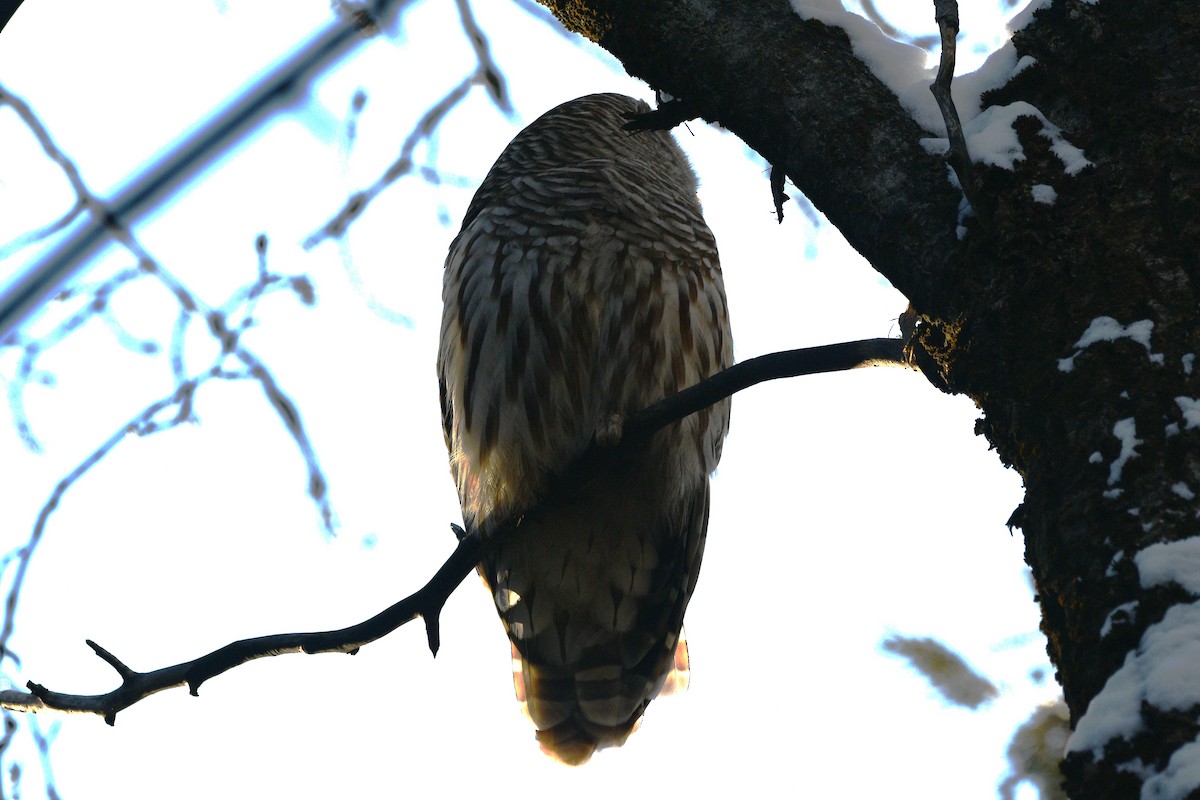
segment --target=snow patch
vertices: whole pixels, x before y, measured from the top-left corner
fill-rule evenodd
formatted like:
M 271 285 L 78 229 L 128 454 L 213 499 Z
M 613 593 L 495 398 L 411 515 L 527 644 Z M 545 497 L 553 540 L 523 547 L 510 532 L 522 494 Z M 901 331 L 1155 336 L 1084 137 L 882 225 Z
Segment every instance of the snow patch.
M 1066 174 L 1073 176 L 1092 164 L 1079 149 L 1064 139 L 1059 128 L 1048 120 L 1039 109 L 1024 101 L 981 111 L 983 93 L 1007 84 L 1014 75 L 1037 62 L 1027 55 L 1019 60 L 1012 42 L 1008 41 L 995 50 L 976 71 L 956 76 L 951 85 L 951 94 L 960 118 L 971 160 L 1012 170 L 1015 163 L 1025 158 L 1012 125 L 1018 117 L 1031 116 L 1042 123 L 1041 135 L 1051 140 L 1051 150 L 1063 164 Z M 890 38 L 873 22 L 846 9 L 840 0 L 790 0 L 792 9 L 800 18 L 815 20 L 844 31 L 850 40 L 853 52 L 897 98 L 901 105 L 921 128 L 938 138 L 923 138 L 920 142 L 931 155 L 942 155 L 949 149 L 944 120 L 930 89 L 938 70 L 927 65 L 928 57 L 923 49 Z M 1049 4 L 1049 0 L 1036 0 L 1012 18 L 1008 25 L 1010 33 L 1025 26 L 1036 10 Z M 1037 202 L 1054 203 L 1044 194 L 1034 197 Z M 959 225 L 959 239 L 963 238 L 963 227 Z
M 904 108 L 923 129 L 935 135 L 945 136 L 945 123 L 930 89 L 937 72 L 936 68 L 926 66 L 928 55 L 923 49 L 889 38 L 875 23 L 844 8 L 841 0 L 791 0 L 792 10 L 803 19 L 813 19 L 844 31 L 850 39 L 854 54 L 894 93 Z M 1005 84 L 1017 73 L 1036 62 L 1028 57 L 1018 60 L 1014 46 L 1009 40 L 992 52 L 976 71 L 954 76 L 950 92 L 964 126 L 980 114 L 982 94 Z M 1014 17 L 1014 21 L 1023 19 L 1023 12 Z M 947 146 L 944 137 L 941 142 L 944 153 Z
M 845 9 L 840 0 L 791 0 L 792 9 L 803 19 L 813 19 L 844 31 L 850 39 L 855 56 L 864 62 L 876 77 L 894 93 L 904 107 L 924 129 L 937 132 L 945 130 L 936 102 L 928 90 L 935 73 L 925 66 L 927 54 L 923 49 L 891 39 L 873 22 Z
M 1095 758 L 1102 758 L 1106 743 L 1118 738 L 1130 739 L 1143 729 L 1141 706 L 1144 701 L 1163 710 L 1186 710 L 1200 703 L 1200 673 L 1194 666 L 1200 658 L 1200 603 L 1171 607 L 1160 622 L 1148 628 L 1136 650 L 1129 653 L 1122 667 L 1109 678 L 1101 692 L 1092 700 L 1068 742 L 1068 752 L 1091 751 Z M 1174 779 L 1169 764 L 1162 777 Z
M 1119 420 L 1114 424 L 1113 434 L 1121 443 L 1121 450 L 1118 456 L 1110 466 L 1110 471 L 1108 482 L 1110 486 L 1120 480 L 1124 465 L 1131 459 L 1139 456 L 1134 448 L 1144 442 L 1136 437 L 1136 428 L 1135 421 L 1132 417 Z
M 1038 203 L 1049 205 L 1054 205 L 1057 198 L 1057 194 L 1054 188 L 1047 184 L 1034 184 L 1030 189 L 1033 200 Z
M 1176 402 L 1179 406 L 1183 414 L 1186 425 L 1184 430 L 1199 427 L 1200 427 L 1200 400 L 1183 396 L 1175 397 Z
M 1133 620 L 1139 601 L 1135 600 L 1120 605 L 1113 609 L 1107 616 L 1102 626 L 1100 633 L 1102 639 L 1111 633 L 1114 620 L 1118 619 L 1123 622 L 1130 622 Z
M 1010 32 L 1015 32 L 1025 27 L 1032 19 L 1035 12 L 1041 9 L 1050 7 L 1053 0 L 1030 0 L 1027 6 L 1011 18 L 1007 26 Z
M 1102 455 L 1099 451 L 1095 451 L 1089 456 L 1088 463 L 1095 464 L 1102 463 L 1103 459 Z
M 968 150 L 973 161 L 1010 170 L 1014 170 L 1016 162 L 1024 160 L 1025 155 L 1013 125 L 1020 117 L 1032 117 L 1040 121 L 1043 126 L 1039 134 L 1051 141 L 1051 151 L 1063 163 L 1065 174 L 1073 176 L 1094 163 L 1085 157 L 1082 150 L 1069 143 L 1062 137 L 1060 128 L 1049 121 L 1039 109 L 1024 100 L 1005 105 L 989 107 L 972 118 L 964 117 L 962 121 Z M 948 152 L 948 140 L 941 138 L 929 138 L 920 140 L 928 153 L 939 155 Z
M 1010 77 L 1014 77 L 1028 68 L 1036 64 L 1037 63 L 1037 59 L 1029 55 L 1023 55 L 1014 66 L 1012 71 Z
M 1134 560 L 1139 572 L 1141 586 L 1146 589 L 1174 582 L 1193 595 L 1200 596 L 1200 537 L 1191 537 L 1180 541 L 1153 544 L 1141 550 L 1135 555 Z
M 1120 497 L 1123 493 L 1123 489 L 1119 488 L 1115 488 L 1107 490 L 1102 493 L 1102 497 L 1106 499 L 1116 499 Z
M 1154 325 L 1152 320 L 1140 320 L 1123 327 L 1114 317 L 1102 316 L 1092 320 L 1088 327 L 1075 345 L 1077 349 L 1073 356 L 1058 360 L 1058 369 L 1063 372 L 1071 372 L 1074 368 L 1074 360 L 1088 347 L 1100 341 L 1115 341 L 1122 338 L 1129 338 L 1145 347 L 1152 363 L 1163 363 L 1162 354 L 1152 353 L 1150 340 Z
M 1158 800 L 1184 800 L 1194 796 L 1193 792 L 1200 786 L 1200 738 L 1181 747 L 1174 752 L 1163 772 L 1145 781 L 1142 790 L 1142 797 Z M 1093 4 L 1096 0 L 1084 0 Z
M 1114 318 L 1103 316 L 1094 319 L 1076 344 L 1076 347 L 1085 348 L 1099 341 L 1112 341 L 1119 338 L 1130 338 L 1141 344 L 1149 351 L 1151 348 L 1150 339 L 1154 324 L 1152 320 L 1142 320 L 1132 323 L 1128 326 L 1121 326 Z
M 1186 500 L 1191 500 L 1195 498 L 1195 494 L 1186 483 L 1181 481 L 1176 483 L 1171 486 L 1171 490 L 1177 495 Z
M 1189 353 L 1181 356 L 1181 361 L 1184 372 L 1187 376 L 1192 374 L 1195 356 L 1195 353 Z
M 1121 668 L 1109 678 L 1104 687 L 1091 701 L 1084 715 L 1080 719 L 1067 744 L 1067 752 L 1091 751 L 1097 760 L 1103 757 L 1104 747 L 1108 741 L 1119 738 L 1130 738 L 1142 729 L 1140 705 L 1144 690 L 1139 670 L 1138 656 L 1130 652 Z

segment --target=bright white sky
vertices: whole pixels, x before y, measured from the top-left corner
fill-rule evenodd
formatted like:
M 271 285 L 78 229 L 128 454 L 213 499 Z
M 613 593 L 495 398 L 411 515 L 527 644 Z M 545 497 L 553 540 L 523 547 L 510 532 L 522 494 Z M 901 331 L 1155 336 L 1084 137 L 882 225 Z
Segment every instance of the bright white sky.
M 491 791 L 590 798 L 707 789 L 744 795 L 990 797 L 1004 772 L 1004 749 L 1013 728 L 1058 690 L 1030 678 L 1046 661 L 1019 540 L 1003 526 L 1020 499 L 1020 482 L 972 431 L 977 412 L 967 399 L 942 396 L 916 373 L 882 369 L 777 382 L 739 394 L 715 490 L 704 573 L 687 617 L 693 684 L 684 697 L 656 701 L 630 743 L 572 771 L 541 756 L 512 696 L 509 649 L 487 594 L 470 578 L 444 610 L 442 654 L 430 660 L 417 623 L 353 656 L 290 656 L 248 664 L 203 686 L 199 700 L 175 689 L 123 712 L 112 730 L 97 718 L 66 718 L 52 755 L 62 797 L 390 797 L 430 790 L 452 797 Z M 308 274 L 317 288 L 315 309 L 282 292 L 263 300 L 245 341 L 298 404 L 326 475 L 337 516 L 336 538 L 323 535 L 301 458 L 254 383 L 208 383 L 197 398 L 199 424 L 125 442 L 72 489 L 52 519 L 29 572 L 14 642 L 26 678 L 62 691 L 107 692 L 116 676 L 82 644 L 92 637 L 137 670 L 169 665 L 248 635 L 339 627 L 368 617 L 421 585 L 454 547 L 448 524 L 460 518 L 442 447 L 434 374 L 443 257 L 475 185 L 518 128 L 561 101 L 598 90 L 653 96 L 598 49 L 559 36 L 509 2 L 475 3 L 511 92 L 518 119 L 505 120 L 478 89 L 441 129 L 438 164 L 467 185 L 435 188 L 408 178 L 382 195 L 344 241 L 305 252 L 299 244 L 391 162 L 416 118 L 475 67 L 449 0 L 425 0 L 406 14 L 399 37 L 375 39 L 322 79 L 299 114 L 281 117 L 136 231 L 148 251 L 209 304 L 219 305 L 256 274 L 255 236 L 267 233 L 274 272 Z M 0 40 L 0 83 L 30 102 L 95 193 L 107 196 L 148 158 L 328 19 L 328 2 L 27 0 Z M 739 359 L 781 349 L 892 334 L 905 302 L 824 224 L 813 226 L 795 202 L 776 226 L 764 165 L 735 139 L 695 123 L 677 133 L 700 175 L 702 203 L 720 245 Z M 38 360 L 55 383 L 26 389 L 29 419 L 46 452 L 30 454 L 7 421 L 0 426 L 0 547 L 20 546 L 58 479 L 172 384 L 166 357 L 131 354 L 96 320 Z M 65 212 L 73 197 L 9 109 L 0 109 L 0 244 Z M 879 642 L 893 633 L 941 638 L 1001 688 L 1001 697 L 979 714 L 949 706 L 901 661 L 880 651 Z M 177 307 L 149 277 L 114 294 L 114 316 L 135 336 L 168 342 Z M 965 7 L 960 66 L 976 63 L 1005 37 L 999 11 Z M 200 370 L 216 352 L 201 324 L 188 334 L 188 365 Z M 360 86 L 369 96 L 349 154 L 341 125 Z M 110 251 L 83 279 L 94 282 L 134 263 L 126 252 Z M 933 32 L 932 3 L 914 20 L 894 18 L 921 33 Z M 35 247 L 0 263 L 0 281 L 38 253 Z M 0 351 L 0 378 L 12 380 L 20 354 Z M 383 307 L 408 320 L 398 325 L 370 309 Z M 349 254 L 361 282 L 349 281 L 342 255 Z M 885 13 L 925 4 L 877 3 Z

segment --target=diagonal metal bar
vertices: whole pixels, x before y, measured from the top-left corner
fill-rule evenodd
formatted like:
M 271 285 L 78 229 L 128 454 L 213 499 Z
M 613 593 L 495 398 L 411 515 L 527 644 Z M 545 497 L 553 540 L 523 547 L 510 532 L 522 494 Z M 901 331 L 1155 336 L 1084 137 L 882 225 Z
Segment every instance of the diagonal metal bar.
M 374 0 L 336 19 L 258 81 L 247 87 L 212 115 L 207 122 L 133 177 L 107 201 L 96 200 L 86 223 L 76 226 L 57 247 L 12 280 L 0 293 L 0 344 L 4 343 L 23 322 L 81 269 L 88 259 L 110 240 L 115 229 L 131 226 L 164 199 L 185 187 L 204 167 L 306 89 L 312 78 L 386 25 L 409 0 Z

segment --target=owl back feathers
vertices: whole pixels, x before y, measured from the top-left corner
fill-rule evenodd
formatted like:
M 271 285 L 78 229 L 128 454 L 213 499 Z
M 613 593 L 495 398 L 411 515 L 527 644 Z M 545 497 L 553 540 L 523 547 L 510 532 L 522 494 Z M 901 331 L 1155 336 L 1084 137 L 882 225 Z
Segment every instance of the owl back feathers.
M 518 523 L 495 543 L 480 567 L 517 655 L 519 688 L 544 748 L 567 763 L 582 763 L 598 748 L 623 743 L 680 658 L 682 619 L 698 575 L 708 517 L 709 474 L 717 464 L 729 417 L 728 400 L 666 428 L 639 451 L 602 455 L 592 464 L 580 462 L 599 429 L 732 364 L 732 345 L 716 247 L 695 197 L 695 177 L 670 133 L 625 133 L 626 116 L 650 110 L 641 102 L 617 95 L 591 95 L 549 111 L 514 138 L 478 190 L 447 259 L 443 293 L 444 311 L 438 367 L 446 439 L 466 525 L 485 534 Z

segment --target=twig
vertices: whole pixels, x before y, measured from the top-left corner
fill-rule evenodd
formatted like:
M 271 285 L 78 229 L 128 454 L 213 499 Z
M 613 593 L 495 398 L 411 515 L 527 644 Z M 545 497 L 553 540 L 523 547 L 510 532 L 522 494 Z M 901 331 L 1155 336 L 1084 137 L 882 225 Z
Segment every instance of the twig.
M 56 786 L 50 755 L 50 747 L 54 742 L 61 728 L 61 723 L 57 721 L 53 723 L 48 731 L 43 732 L 37 722 L 35 717 L 30 717 L 29 721 L 30 729 L 38 755 L 43 775 L 43 782 L 48 800 L 58 800 L 59 796 Z
M 386 188 L 400 178 L 415 171 L 413 153 L 420 142 L 431 138 L 446 115 L 464 99 L 472 87 L 478 83 L 479 69 L 464 79 L 424 114 L 402 144 L 400 154 L 385 171 L 372 185 L 351 195 L 339 211 L 318 230 L 308 236 L 303 243 L 304 249 L 311 249 L 327 239 L 337 239 L 342 237 L 349 227 Z
M 487 88 L 494 104 L 506 114 L 512 114 L 512 109 L 503 74 L 493 59 L 487 38 L 475 19 L 468 0 L 455 0 L 464 32 L 468 37 L 474 50 L 478 65 L 478 77 Z
M 436 103 L 419 119 L 402 144 L 399 155 L 371 185 L 351 195 L 336 214 L 305 239 L 303 247 L 309 250 L 328 239 L 340 239 L 367 208 L 386 188 L 404 176 L 415 174 L 433 184 L 443 183 L 444 177 L 434 164 L 434 156 L 427 157 L 427 164 L 417 165 L 414 156 L 417 146 L 425 141 L 431 149 L 436 142 L 436 132 L 449 113 L 461 103 L 476 84 L 485 86 L 494 105 L 507 116 L 512 116 L 513 111 L 502 73 L 492 58 L 487 38 L 477 24 L 467 0 L 456 0 L 462 27 L 473 47 L 477 63 L 475 69 Z
M 204 682 L 239 665 L 259 658 L 297 652 L 312 654 L 330 652 L 355 653 L 362 646 L 383 637 L 418 616 L 425 620 L 429 647 L 435 656 L 440 645 L 439 614 L 446 600 L 483 556 L 485 541 L 477 535 L 465 535 L 459 541 L 457 548 L 429 582 L 420 590 L 365 621 L 340 630 L 306 633 L 280 634 L 239 640 L 194 660 L 145 673 L 132 670 L 106 649 L 88 639 L 87 645 L 117 672 L 122 682 L 117 689 L 102 695 L 77 695 L 55 692 L 31 681 L 27 685 L 30 694 L 9 691 L 0 694 L 0 705 L 11 710 L 37 710 L 36 702 L 40 701 L 45 707 L 64 712 L 101 715 L 112 726 L 118 712 L 157 692 L 186 684 L 194 697 Z
M 988 224 L 989 216 L 979 201 L 978 185 L 959 116 L 951 94 L 951 85 L 955 66 L 956 48 L 956 39 L 959 29 L 958 6 L 956 0 L 934 0 L 936 20 L 939 26 L 942 47 L 938 74 L 930 89 L 937 102 L 946 126 L 949 146 L 947 159 L 957 175 L 964 194 L 976 217 L 984 224 Z
M 90 296 L 81 307 L 47 333 L 34 340 L 26 340 L 19 334 L 14 333 L 12 344 L 21 347 L 22 353 L 14 379 L 8 383 L 8 402 L 19 435 L 26 448 L 32 452 L 41 452 L 41 446 L 34 432 L 26 410 L 24 394 L 30 382 L 38 376 L 37 361 L 51 347 L 65 339 L 94 317 L 98 316 L 113 328 L 119 343 L 136 352 L 147 354 L 155 352 L 143 341 L 132 347 L 129 335 L 119 328 L 111 314 L 110 299 L 116 290 L 138 278 L 142 273 L 137 269 L 126 269 L 90 290 Z
M 628 115 L 629 121 L 623 126 L 626 131 L 635 132 L 671 130 L 681 123 L 689 121 L 699 116 L 699 112 L 693 104 L 681 98 L 671 98 L 660 104 L 657 108 L 645 113 Z

